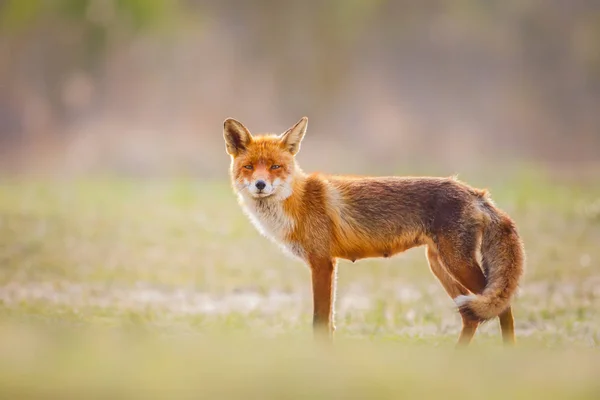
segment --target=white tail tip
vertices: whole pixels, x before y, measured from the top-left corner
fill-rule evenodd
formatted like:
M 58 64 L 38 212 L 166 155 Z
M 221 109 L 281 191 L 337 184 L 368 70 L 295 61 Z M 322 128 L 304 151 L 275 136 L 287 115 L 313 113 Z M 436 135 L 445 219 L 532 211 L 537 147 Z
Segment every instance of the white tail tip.
M 463 307 L 464 306 L 468 303 L 474 299 L 475 299 L 475 295 L 460 295 L 455 298 L 454 301 L 459 308 Z

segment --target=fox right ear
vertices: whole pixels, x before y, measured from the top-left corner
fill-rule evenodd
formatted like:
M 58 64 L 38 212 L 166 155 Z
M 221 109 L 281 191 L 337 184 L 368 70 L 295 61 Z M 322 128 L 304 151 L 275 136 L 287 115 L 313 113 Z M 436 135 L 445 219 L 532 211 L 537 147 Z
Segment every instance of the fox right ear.
M 245 150 L 252 140 L 252 136 L 247 128 L 241 123 L 231 118 L 229 118 L 224 121 L 224 129 L 223 134 L 226 144 L 226 150 L 228 154 L 235 157 Z
M 307 127 L 308 119 L 307 117 L 302 117 L 296 124 L 281 135 L 280 134 L 280 139 L 283 144 L 287 149 L 293 155 L 297 154 L 300 149 L 300 144 L 306 132 Z

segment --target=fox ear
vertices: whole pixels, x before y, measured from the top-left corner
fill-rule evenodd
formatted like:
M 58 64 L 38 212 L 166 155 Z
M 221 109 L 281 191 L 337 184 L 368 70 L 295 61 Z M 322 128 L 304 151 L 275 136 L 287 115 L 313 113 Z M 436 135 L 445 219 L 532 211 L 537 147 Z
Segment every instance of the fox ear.
M 224 121 L 224 129 L 223 134 L 226 144 L 226 149 L 227 153 L 235 157 L 245 150 L 252 140 L 252 136 L 247 128 L 241 123 L 231 118 L 229 118 Z
M 281 141 L 288 151 L 293 155 L 297 154 L 300 149 L 300 144 L 306 132 L 307 128 L 308 118 L 303 116 L 296 124 L 281 135 L 280 136 Z

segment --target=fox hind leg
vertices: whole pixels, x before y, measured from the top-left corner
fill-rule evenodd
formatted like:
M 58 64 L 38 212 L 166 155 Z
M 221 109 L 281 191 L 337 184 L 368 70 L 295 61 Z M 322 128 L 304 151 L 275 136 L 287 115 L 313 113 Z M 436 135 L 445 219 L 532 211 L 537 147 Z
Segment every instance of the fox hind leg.
M 512 309 L 513 308 L 509 307 L 502 313 L 499 316 L 500 325 L 504 344 L 510 346 L 515 344 L 514 319 L 512 313 Z
M 485 276 L 476 258 L 476 249 L 477 241 L 474 235 L 464 235 L 459 238 L 440 238 L 437 244 L 439 257 L 449 274 L 473 294 L 480 294 L 485 288 L 487 281 Z
M 469 245 L 477 243 L 477 241 L 468 240 L 458 246 L 450 241 L 441 239 L 438 244 L 439 252 L 439 256 L 443 264 L 447 268 L 447 272 L 471 292 L 475 294 L 479 294 L 485 289 L 486 283 L 486 278 L 475 256 L 474 246 Z M 504 312 L 499 315 L 499 318 L 503 341 L 507 345 L 511 345 L 515 343 L 514 320 L 511 307 L 508 307 Z
M 427 258 L 432 272 L 436 277 L 450 296 L 453 299 L 460 295 L 467 295 L 471 292 L 450 275 L 440 261 L 439 255 L 436 250 L 429 246 L 427 249 Z M 479 322 L 468 317 L 468 316 L 461 313 L 462 321 L 462 328 L 457 345 L 460 346 L 464 346 L 469 344 L 477 329 Z

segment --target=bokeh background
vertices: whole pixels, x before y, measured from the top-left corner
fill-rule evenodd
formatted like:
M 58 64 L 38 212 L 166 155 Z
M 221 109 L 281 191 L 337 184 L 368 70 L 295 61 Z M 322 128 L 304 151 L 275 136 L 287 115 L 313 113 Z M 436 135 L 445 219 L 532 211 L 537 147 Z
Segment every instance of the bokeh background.
M 0 395 L 9 398 L 161 397 L 228 398 L 508 398 L 600 398 L 598 378 L 600 335 L 600 8 L 599 0 L 426 0 L 303 0 L 0 0 Z M 526 272 L 514 304 L 518 351 L 503 351 L 497 320 L 480 327 L 469 352 L 452 352 L 461 324 L 453 303 L 429 271 L 422 248 L 391 258 L 339 263 L 335 348 L 317 346 L 311 341 L 312 301 L 309 270 L 299 261 L 286 258 L 277 247 L 259 235 L 241 211 L 230 188 L 221 123 L 229 116 L 244 122 L 252 132 L 282 132 L 306 114 L 310 125 L 297 160 L 306 171 L 393 175 L 454 175 L 475 186 L 488 188 L 498 206 L 514 217 L 528 252 Z
M 161 174 L 188 173 L 200 177 L 224 177 L 227 160 L 222 154 L 221 121 L 234 116 L 255 131 L 283 131 L 304 115 L 310 116 L 310 138 L 302 158 L 308 168 L 361 170 L 374 163 L 384 172 L 402 163 L 410 165 L 440 165 L 455 170 L 519 161 L 568 164 L 597 163 L 600 157 L 600 5 L 595 0 L 501 1 L 458 0 L 454 1 L 330 0 L 325 2 L 250 0 L 246 1 L 172 0 L 3 0 L 0 4 L 0 138 L 2 170 L 58 172 L 72 174 L 108 171 L 129 174 Z

